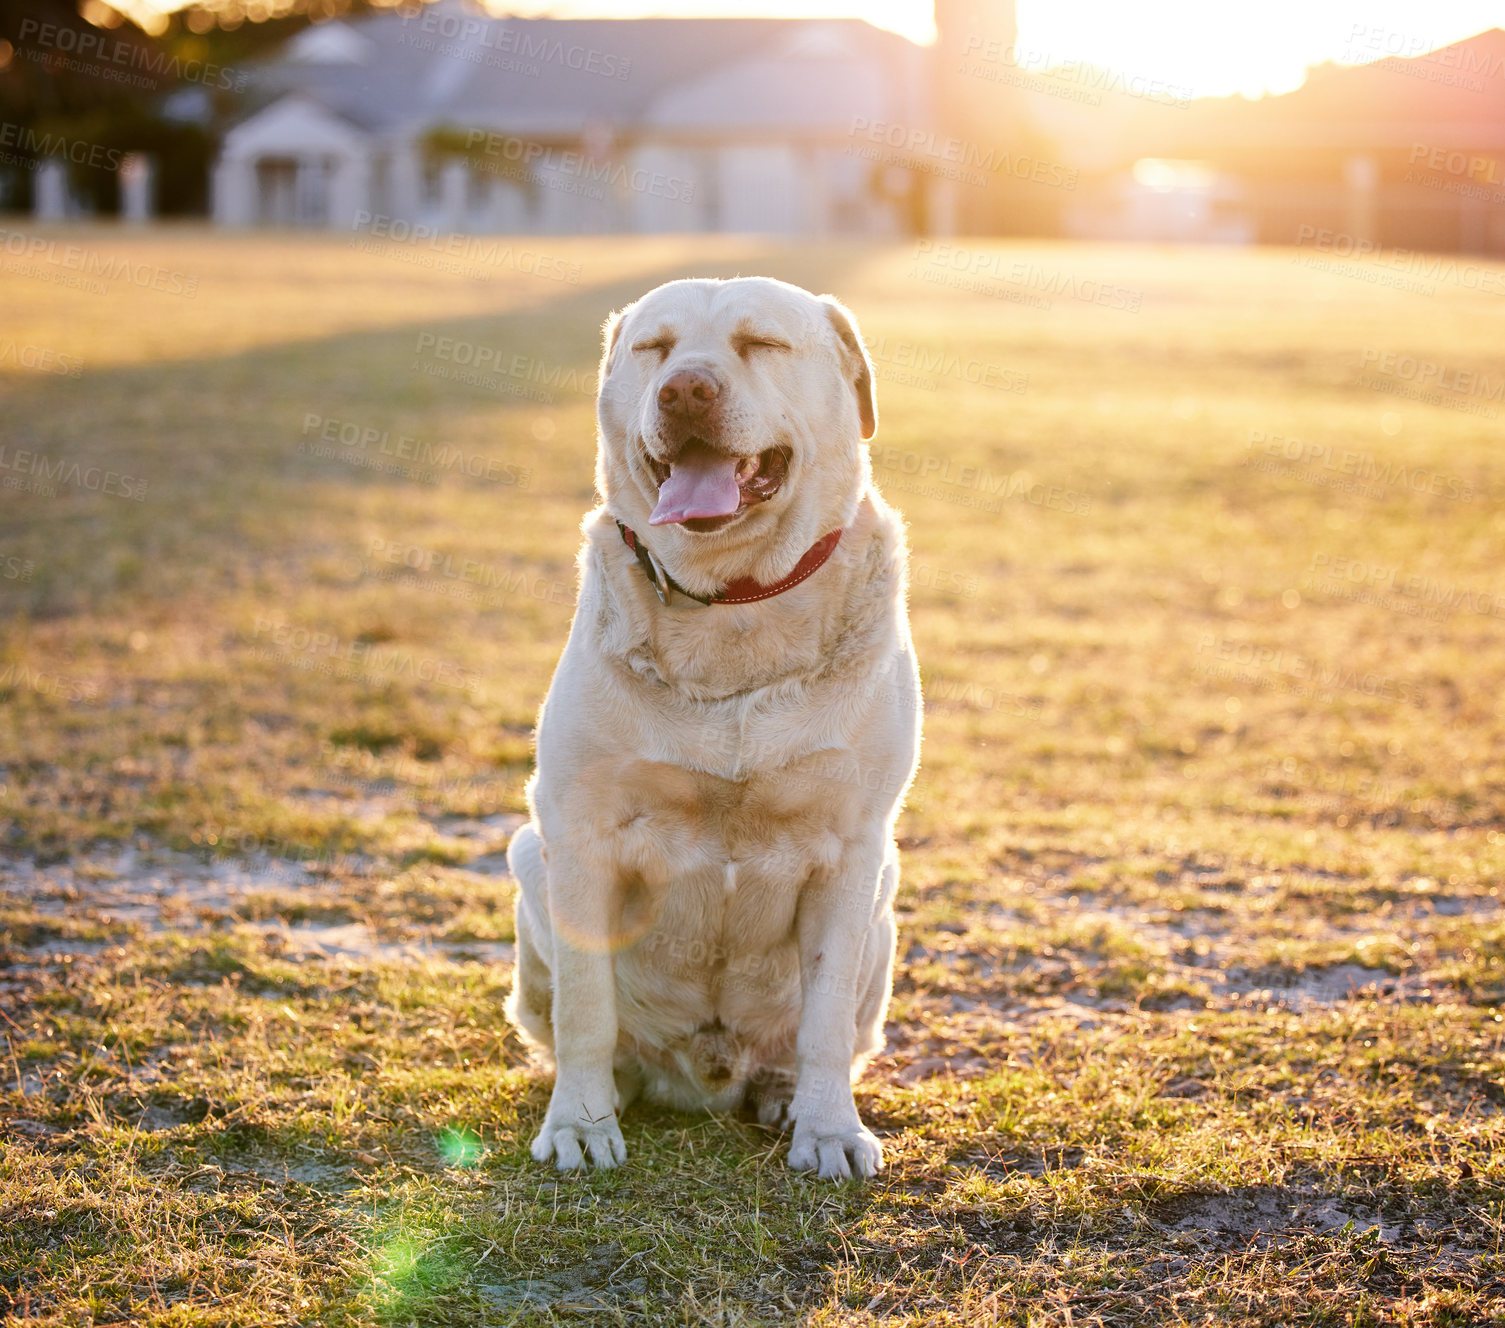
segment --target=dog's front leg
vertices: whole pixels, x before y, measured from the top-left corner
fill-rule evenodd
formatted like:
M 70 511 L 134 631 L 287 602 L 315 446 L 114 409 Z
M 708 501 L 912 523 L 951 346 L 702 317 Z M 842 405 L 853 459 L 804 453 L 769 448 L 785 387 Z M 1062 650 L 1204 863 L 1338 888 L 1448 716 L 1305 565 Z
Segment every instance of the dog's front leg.
M 607 1169 L 625 1161 L 625 1147 L 616 1116 L 616 1093 L 612 1071 L 617 1039 L 614 973 L 611 944 L 612 886 L 602 864 L 572 859 L 561 852 L 551 854 L 548 863 L 549 906 L 554 944 L 552 1012 L 556 1078 L 544 1123 L 532 1146 L 532 1156 L 541 1163 L 553 1158 L 561 1170 L 581 1167 L 587 1155 L 595 1166 Z
M 852 849 L 850 862 L 824 883 L 809 883 L 801 894 L 797 918 L 802 988 L 802 1008 L 797 1040 L 798 1073 L 791 1111 L 795 1123 L 788 1164 L 798 1170 L 816 1170 L 821 1178 L 871 1177 L 882 1168 L 882 1146 L 859 1119 L 852 1088 L 857 1006 L 865 948 L 873 931 L 871 923 L 879 898 L 882 861 L 881 836 L 875 833 L 872 841 Z

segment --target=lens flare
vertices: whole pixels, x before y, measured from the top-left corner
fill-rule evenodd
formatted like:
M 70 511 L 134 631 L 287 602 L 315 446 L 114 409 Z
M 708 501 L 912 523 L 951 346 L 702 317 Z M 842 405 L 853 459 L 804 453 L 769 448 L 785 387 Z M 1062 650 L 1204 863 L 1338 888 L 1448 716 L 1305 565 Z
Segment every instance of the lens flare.
M 480 1138 L 466 1127 L 445 1127 L 436 1137 L 436 1148 L 447 1167 L 461 1169 L 475 1165 L 484 1154 L 485 1148 Z

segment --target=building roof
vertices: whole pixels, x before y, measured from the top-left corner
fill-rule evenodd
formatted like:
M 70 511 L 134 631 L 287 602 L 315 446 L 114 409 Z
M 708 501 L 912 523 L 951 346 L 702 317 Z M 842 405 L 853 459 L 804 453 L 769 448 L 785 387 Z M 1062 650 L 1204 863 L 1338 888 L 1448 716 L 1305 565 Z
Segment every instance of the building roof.
M 1183 109 L 1143 108 L 1134 145 L 1139 156 L 1220 156 L 1231 150 L 1281 148 L 1297 151 L 1356 151 L 1403 148 L 1422 143 L 1465 149 L 1505 147 L 1505 31 L 1495 28 L 1420 56 L 1387 58 L 1363 65 L 1322 64 L 1309 70 L 1305 83 L 1290 93 L 1251 100 L 1240 96 L 1200 100 Z
M 250 70 L 254 106 L 294 92 L 312 98 L 360 127 L 377 132 L 417 132 L 439 125 L 486 128 L 509 133 L 572 138 L 604 124 L 621 134 L 648 128 L 660 133 L 751 132 L 850 134 L 854 116 L 905 124 L 926 123 L 928 102 L 927 52 L 906 39 L 857 19 L 493 19 L 456 0 L 441 0 L 408 17 L 394 13 L 314 26 Z
M 859 39 L 861 29 L 815 22 L 803 28 L 785 32 L 768 45 L 668 88 L 645 108 L 642 121 L 660 132 L 695 132 L 725 136 L 771 129 L 787 133 L 810 132 L 850 135 L 856 117 L 918 125 L 919 105 L 902 101 L 903 86 Z

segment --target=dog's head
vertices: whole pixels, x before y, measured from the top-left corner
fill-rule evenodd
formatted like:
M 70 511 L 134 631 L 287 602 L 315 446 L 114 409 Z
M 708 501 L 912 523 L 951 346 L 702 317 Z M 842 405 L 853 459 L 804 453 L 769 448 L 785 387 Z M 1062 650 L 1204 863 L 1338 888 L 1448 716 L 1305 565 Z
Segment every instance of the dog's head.
M 685 586 L 699 592 L 745 574 L 767 581 L 783 576 L 818 537 L 850 522 L 870 470 L 864 443 L 876 430 L 872 367 L 851 314 L 838 301 L 768 278 L 680 280 L 658 287 L 608 321 L 599 384 L 598 484 L 613 516 L 643 533 Z

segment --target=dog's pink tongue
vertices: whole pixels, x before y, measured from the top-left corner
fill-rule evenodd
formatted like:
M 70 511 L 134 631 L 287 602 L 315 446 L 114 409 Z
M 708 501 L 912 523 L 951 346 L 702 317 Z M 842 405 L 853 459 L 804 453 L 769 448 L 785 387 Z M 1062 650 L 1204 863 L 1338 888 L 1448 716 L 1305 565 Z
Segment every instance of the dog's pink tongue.
M 740 504 L 740 493 L 736 480 L 737 458 L 693 444 L 682 451 L 660 488 L 657 504 L 650 517 L 650 525 L 674 524 L 697 518 L 735 514 Z

